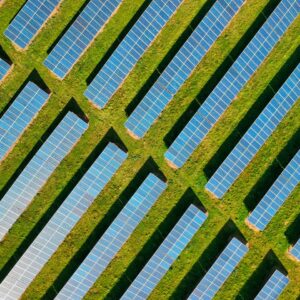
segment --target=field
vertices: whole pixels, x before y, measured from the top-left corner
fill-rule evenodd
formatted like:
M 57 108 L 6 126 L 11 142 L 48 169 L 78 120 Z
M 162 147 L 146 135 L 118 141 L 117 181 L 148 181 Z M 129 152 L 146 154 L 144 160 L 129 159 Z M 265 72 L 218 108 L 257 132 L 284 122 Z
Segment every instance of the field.
M 168 187 L 87 295 L 85 299 L 118 299 L 123 293 L 168 233 L 189 203 L 201 203 L 209 213 L 208 219 L 151 295 L 149 299 L 185 299 L 191 292 L 225 246 L 231 236 L 241 236 L 248 242 L 250 250 L 219 292 L 215 299 L 253 299 L 274 266 L 288 272 L 290 282 L 279 299 L 290 300 L 300 298 L 300 264 L 287 257 L 287 248 L 300 236 L 300 185 L 296 188 L 264 232 L 260 234 L 249 229 L 244 221 L 248 214 L 256 205 L 300 146 L 300 104 L 299 100 L 245 171 L 222 200 L 214 199 L 203 190 L 207 181 L 299 62 L 300 52 L 300 16 L 292 25 L 263 64 L 182 169 L 172 170 L 165 161 L 163 155 L 170 143 L 227 70 L 279 1 L 275 0 L 248 0 L 205 57 L 143 140 L 133 140 L 123 127 L 128 114 L 137 104 L 212 4 L 212 0 L 186 0 L 139 62 L 125 82 L 103 111 L 97 109 L 82 95 L 88 84 L 144 9 L 149 1 L 135 0 L 124 0 L 120 8 L 72 70 L 65 80 L 59 81 L 42 65 L 48 51 L 84 4 L 86 0 L 64 0 L 59 10 L 47 23 L 26 51 L 17 51 L 2 33 L 26 0 L 6 0 L 0 8 L 0 45 L 14 63 L 13 71 L 0 86 L 0 112 L 6 107 L 22 88 L 25 82 L 32 80 L 45 84 L 52 93 L 50 99 L 24 134 L 8 157 L 0 166 L 0 198 L 4 194 L 32 156 L 68 110 L 81 111 L 89 118 L 89 128 L 72 151 L 60 165 L 0 245 L 0 282 L 4 278 L 15 263 L 69 193 L 109 140 L 125 146 L 129 155 L 126 161 L 26 291 L 22 299 L 52 299 L 78 266 L 141 182 L 150 171 L 166 176 Z

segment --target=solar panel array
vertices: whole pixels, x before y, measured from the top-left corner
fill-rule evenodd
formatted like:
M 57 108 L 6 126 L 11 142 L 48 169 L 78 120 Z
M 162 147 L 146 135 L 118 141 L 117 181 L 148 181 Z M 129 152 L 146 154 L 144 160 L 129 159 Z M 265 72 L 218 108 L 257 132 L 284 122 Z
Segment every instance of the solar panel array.
M 85 92 L 85 96 L 100 108 L 103 108 L 117 90 L 138 61 L 177 9 L 184 0 L 153 0 L 135 24 L 122 41 L 94 79 Z
M 6 62 L 6 61 L 1 58 L 0 59 L 0 82 L 2 81 L 7 74 L 11 66 L 10 65 L 10 64 Z
M 80 57 L 86 50 L 109 19 L 116 10 L 120 4 L 122 0 L 91 0 L 86 6 L 71 26 L 59 41 L 50 53 L 43 64 L 59 78 L 63 79 Z
M 0 161 L 6 156 L 21 135 L 37 114 L 41 107 L 45 104 L 49 97 L 49 94 L 44 91 L 32 82 L 28 82 L 26 85 L 7 110 L 3 115 L 0 120 Z
M 291 251 L 289 251 L 291 255 L 293 255 L 296 259 L 300 261 L 300 238 L 295 245 L 289 250 Z
M 222 286 L 248 251 L 248 247 L 237 239 L 233 238 L 226 247 L 212 266 L 205 275 L 192 293 L 188 299 L 191 300 L 198 300 L 202 299 L 204 300 L 212 299 Z
M 267 192 L 259 203 L 247 219 L 247 222 L 252 226 L 261 231 L 265 229 L 265 228 L 271 220 L 300 181 L 300 150 L 299 150 Z
M 121 298 L 122 299 L 134 300 L 141 299 L 139 300 L 147 299 L 148 297 L 159 282 L 167 272 L 175 261 L 207 218 L 206 214 L 201 211 L 194 205 L 190 205 L 189 207 L 163 242 L 141 271 Z
M 124 207 L 88 255 L 63 288 L 59 293 L 55 299 L 71 300 L 78 299 L 82 299 L 98 278 L 106 268 L 141 221 L 161 194 L 166 189 L 166 184 L 154 175 L 153 174 L 149 174 L 142 184 Z
M 217 39 L 236 13 L 243 4 L 245 0 L 218 0 L 212 7 L 207 14 L 199 24 L 161 75 L 148 92 L 141 102 L 127 120 L 125 126 L 134 137 L 142 138 L 162 112 L 202 59 L 209 49 Z
M 280 295 L 289 282 L 289 280 L 287 276 L 283 275 L 280 271 L 276 270 L 272 275 L 259 293 L 255 298 L 255 300 L 277 300 Z
M 55 11 L 59 5 L 62 0 L 38 0 L 40 1 L 32 0 L 28 0 L 18 13 L 3 34 L 9 39 L 19 47 L 23 49 L 27 47 L 35 36 L 36 36 L 41 28 L 47 20 Z
M 86 123 L 71 112 L 68 113 L 55 129 L 36 153 L 0 201 L 0 242 L 12 226 L 24 211 L 60 163 L 76 143 L 89 125 Z
M 85 174 L 39 234 L 0 285 L 0 299 L 9 300 L 19 299 L 29 285 L 34 279 L 46 263 L 54 253 L 72 229 L 96 198 L 118 169 L 126 158 L 127 154 L 118 148 L 115 144 L 109 143 Z
M 169 161 L 172 166 L 182 167 L 187 160 L 197 147 L 202 141 L 221 116 L 262 63 L 283 35 L 289 26 L 295 19 L 298 15 L 300 11 L 300 7 L 297 0 L 282 0 L 275 9 L 270 16 L 227 72 L 198 110 L 174 141 L 165 154 L 165 158 Z
M 292 107 L 300 96 L 300 63 L 288 79 L 261 113 L 242 138 L 225 160 L 210 179 L 206 185 L 206 189 L 218 198 L 222 198 L 234 182 L 247 166 L 256 154 Z

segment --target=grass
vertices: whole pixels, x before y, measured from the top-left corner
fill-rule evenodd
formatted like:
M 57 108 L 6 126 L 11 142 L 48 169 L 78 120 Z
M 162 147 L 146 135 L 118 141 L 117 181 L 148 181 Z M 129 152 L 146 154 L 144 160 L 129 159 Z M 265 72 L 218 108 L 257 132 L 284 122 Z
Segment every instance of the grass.
M 151 299 L 179 299 L 189 294 L 224 245 L 224 241 L 232 234 L 242 235 L 249 243 L 250 251 L 217 295 L 216 299 L 247 299 L 249 292 L 257 289 L 254 274 L 262 281 L 267 275 L 268 269 L 280 264 L 288 271 L 290 282 L 280 299 L 296 299 L 300 294 L 300 265 L 288 258 L 286 254 L 289 244 L 289 228 L 293 228 L 299 214 L 300 186 L 296 189 L 273 220 L 264 233 L 254 233 L 243 222 L 248 213 L 247 204 L 257 201 L 256 196 L 260 188 L 269 184 L 270 170 L 280 171 L 278 165 L 286 163 L 299 146 L 300 102 L 296 104 L 258 154 L 221 201 L 211 199 L 204 189 L 208 174 L 221 162 L 226 152 L 251 123 L 253 114 L 258 114 L 279 87 L 277 78 L 286 78 L 299 57 L 300 27 L 299 17 L 214 128 L 182 169 L 174 171 L 165 163 L 163 155 L 167 147 L 165 143 L 175 130 L 174 125 L 186 111 L 190 113 L 202 101 L 250 38 L 258 24 L 263 21 L 261 12 L 267 13 L 277 2 L 272 0 L 248 0 L 239 13 L 208 53 L 165 111 L 143 140 L 135 141 L 127 134 L 123 125 L 126 119 L 126 109 L 131 107 L 133 99 L 138 102 L 142 94 L 157 76 L 157 69 L 161 70 L 187 32 L 188 26 L 200 18 L 213 0 L 186 0 L 132 72 L 122 87 L 114 96 L 104 110 L 96 110 L 83 95 L 90 75 L 116 46 L 128 23 L 139 14 L 145 5 L 143 0 L 125 0 L 119 10 L 63 82 L 54 78 L 42 64 L 50 47 L 86 1 L 64 0 L 58 12 L 47 24 L 26 52 L 17 52 L 6 38 L 1 34 L 0 44 L 15 65 L 13 71 L 1 86 L 0 95 L 0 111 L 4 109 L 33 71 L 37 72 L 52 93 L 51 98 L 22 137 L 7 159 L 0 166 L 0 189 L 6 189 L 27 160 L 45 137 L 45 133 L 56 124 L 58 115 L 70 107 L 79 106 L 89 119 L 89 128 L 74 149 L 60 165 L 26 211 L 18 220 L 0 246 L 0 280 L 4 277 L 47 221 L 75 184 L 96 155 L 101 151 L 104 141 L 113 140 L 124 143 L 129 153 L 128 159 L 66 239 L 24 294 L 23 299 L 50 299 L 76 268 L 119 210 L 132 193 L 140 178 L 150 171 L 162 173 L 168 179 L 168 189 L 157 202 L 88 294 L 87 299 L 114 299 L 126 287 L 166 235 L 182 206 L 192 201 L 200 201 L 208 211 L 209 218 L 151 295 Z M 10 21 L 25 1 L 11 0 L 4 3 L 0 11 L 0 31 L 4 31 Z

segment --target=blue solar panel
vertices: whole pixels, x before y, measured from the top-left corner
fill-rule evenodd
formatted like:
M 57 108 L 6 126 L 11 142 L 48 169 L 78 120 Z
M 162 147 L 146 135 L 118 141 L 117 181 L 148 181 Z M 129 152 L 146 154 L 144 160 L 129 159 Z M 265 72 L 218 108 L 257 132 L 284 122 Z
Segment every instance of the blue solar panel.
M 73 300 L 82 299 L 115 256 L 147 213 L 166 187 L 166 183 L 162 181 L 153 174 L 149 174 L 145 180 L 128 202 L 97 243 L 57 296 L 55 299 L 60 299 L 64 300 L 68 299 Z
M 229 155 L 211 178 L 206 185 L 206 189 L 218 198 L 222 198 L 234 182 L 247 166 L 256 154 L 292 107 L 300 96 L 300 63 L 294 71 L 255 121 Z
M 89 86 L 84 95 L 95 104 L 101 108 L 104 107 L 126 78 L 135 65 L 174 13 L 184 0 L 153 0 L 117 48 Z
M 85 174 L 40 233 L 6 277 L 0 285 L 0 299 L 19 299 L 26 289 L 60 245 L 75 225 L 90 206 L 121 165 L 128 155 L 118 148 L 115 144 L 109 143 L 93 164 Z
M 189 207 L 163 242 L 127 290 L 121 298 L 123 300 L 138 300 L 147 299 L 150 294 L 170 268 L 175 261 L 207 218 L 206 214 L 201 211 L 193 205 L 190 205 Z
M 6 156 L 21 135 L 37 114 L 43 105 L 45 104 L 49 97 L 49 94 L 45 92 L 32 82 L 28 82 L 21 92 L 3 115 L 0 120 L 0 161 Z
M 224 112 L 229 106 L 262 63 L 283 35 L 289 26 L 295 19 L 298 15 L 300 11 L 300 7 L 297 0 L 282 0 L 267 20 L 227 72 L 211 93 L 172 144 L 165 154 L 165 157 L 172 167 L 182 167 L 190 156 L 202 141 Z
M 60 163 L 76 143 L 89 125 L 86 123 L 70 111 L 59 124 L 56 128 L 33 157 L 0 201 L 0 241 L 2 240 L 12 226 L 24 211 Z
M 93 41 L 115 11 L 116 11 L 122 0 L 91 0 L 77 18 L 50 53 L 43 64 L 59 78 L 62 79 L 66 76 L 73 66 Z
M 300 261 L 300 238 L 295 245 L 289 250 L 291 251 L 289 251 L 291 255 L 293 255 L 296 259 Z
M 208 271 L 203 278 L 189 297 L 188 300 L 201 300 L 199 299 L 207 300 L 212 299 L 222 286 L 248 251 L 248 247 L 241 242 L 237 239 L 233 238 L 212 266 Z
M 162 112 L 164 109 L 194 70 L 209 49 L 221 34 L 224 29 L 243 4 L 245 0 L 218 0 L 212 7 L 170 63 L 148 92 L 141 102 L 130 116 L 125 124 L 125 126 L 134 137 L 138 138 L 142 138 Z
M 271 220 L 300 181 L 300 149 L 274 183 L 250 215 L 247 220 L 247 222 L 250 226 L 262 231 L 268 224 Z
M 284 275 L 280 272 L 277 269 L 272 275 L 259 293 L 255 298 L 255 300 L 277 300 L 280 295 L 289 282 L 289 281 L 288 277 Z
M 23 49 L 27 47 L 35 36 L 36 36 L 41 28 L 45 23 L 50 16 L 55 12 L 58 6 L 62 0 L 28 0 L 7 28 L 4 33 L 7 38 L 8 38 L 19 47 Z
M 0 83 L 3 80 L 8 73 L 9 69 L 10 69 L 11 65 L 6 62 L 6 61 L 1 58 L 0 59 Z

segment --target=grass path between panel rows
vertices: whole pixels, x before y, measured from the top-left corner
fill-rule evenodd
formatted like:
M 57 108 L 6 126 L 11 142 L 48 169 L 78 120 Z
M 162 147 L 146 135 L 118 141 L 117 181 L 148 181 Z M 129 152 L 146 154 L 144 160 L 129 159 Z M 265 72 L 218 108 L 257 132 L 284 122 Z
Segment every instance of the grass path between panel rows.
M 174 218 L 180 214 L 181 205 L 197 197 L 209 212 L 209 218 L 151 295 L 150 299 L 179 299 L 190 292 L 225 244 L 230 235 L 240 232 L 249 243 L 250 251 L 217 295 L 215 299 L 248 299 L 251 291 L 257 287 L 252 275 L 264 276 L 270 270 L 258 266 L 277 264 L 276 256 L 289 273 L 290 282 L 280 299 L 292 300 L 300 296 L 300 265 L 288 258 L 286 252 L 289 245 L 287 234 L 299 214 L 300 186 L 296 189 L 264 233 L 254 233 L 245 225 L 244 220 L 248 213 L 247 204 L 257 203 L 266 188 L 299 147 L 300 105 L 299 100 L 249 166 L 221 201 L 210 198 L 204 190 L 208 170 L 216 167 L 216 161 L 221 161 L 269 100 L 299 59 L 300 29 L 300 17 L 292 25 L 271 54 L 184 167 L 178 171 L 171 170 L 164 160 L 163 155 L 167 148 L 164 140 L 176 122 L 189 107 L 196 97 L 201 102 L 253 35 L 255 30 L 263 21 L 264 17 L 261 13 L 266 5 L 272 6 L 273 0 L 247 0 L 240 12 L 230 24 L 143 140 L 133 140 L 126 132 L 124 124 L 127 117 L 125 110 L 133 100 L 158 74 L 157 68 L 162 67 L 179 44 L 180 38 L 194 18 L 198 19 L 204 9 L 214 1 L 208 0 L 186 0 L 135 68 L 121 88 L 113 97 L 105 109 L 101 111 L 94 108 L 83 95 L 87 79 L 118 38 L 124 28 L 143 4 L 143 0 L 125 0 L 118 11 L 63 82 L 56 80 L 42 64 L 47 55 L 47 51 L 81 7 L 85 1 L 64 0 L 56 15 L 51 19 L 26 51 L 18 53 L 3 35 L 4 30 L 25 1 L 8 0 L 0 7 L 0 44 L 15 64 L 13 71 L 0 87 L 0 111 L 6 106 L 25 80 L 36 70 L 52 93 L 51 98 L 8 157 L 0 167 L 0 189 L 7 187 L 9 180 L 19 171 L 23 161 L 31 155 L 31 151 L 67 104 L 73 98 L 89 119 L 89 128 L 75 148 L 60 165 L 26 211 L 13 227 L 0 247 L 0 269 L 6 268 L 24 251 L 25 245 L 41 230 L 34 224 L 43 224 L 42 218 L 51 216 L 50 206 L 62 201 L 78 180 L 81 166 L 105 136 L 109 139 L 116 134 L 128 148 L 129 156 L 127 160 L 24 294 L 23 299 L 51 298 L 55 291 L 53 286 L 63 282 L 91 246 L 84 244 L 88 237 L 95 242 L 107 225 L 106 215 L 115 215 L 122 207 L 122 202 L 132 195 L 132 190 L 125 190 L 128 185 L 134 186 L 145 170 L 158 167 L 168 180 L 168 189 L 157 202 L 88 294 L 85 299 L 114 299 L 128 286 L 134 275 L 143 265 L 169 231 Z M 148 168 L 150 156 L 155 161 Z M 253 273 L 257 270 L 262 270 L 262 274 Z

